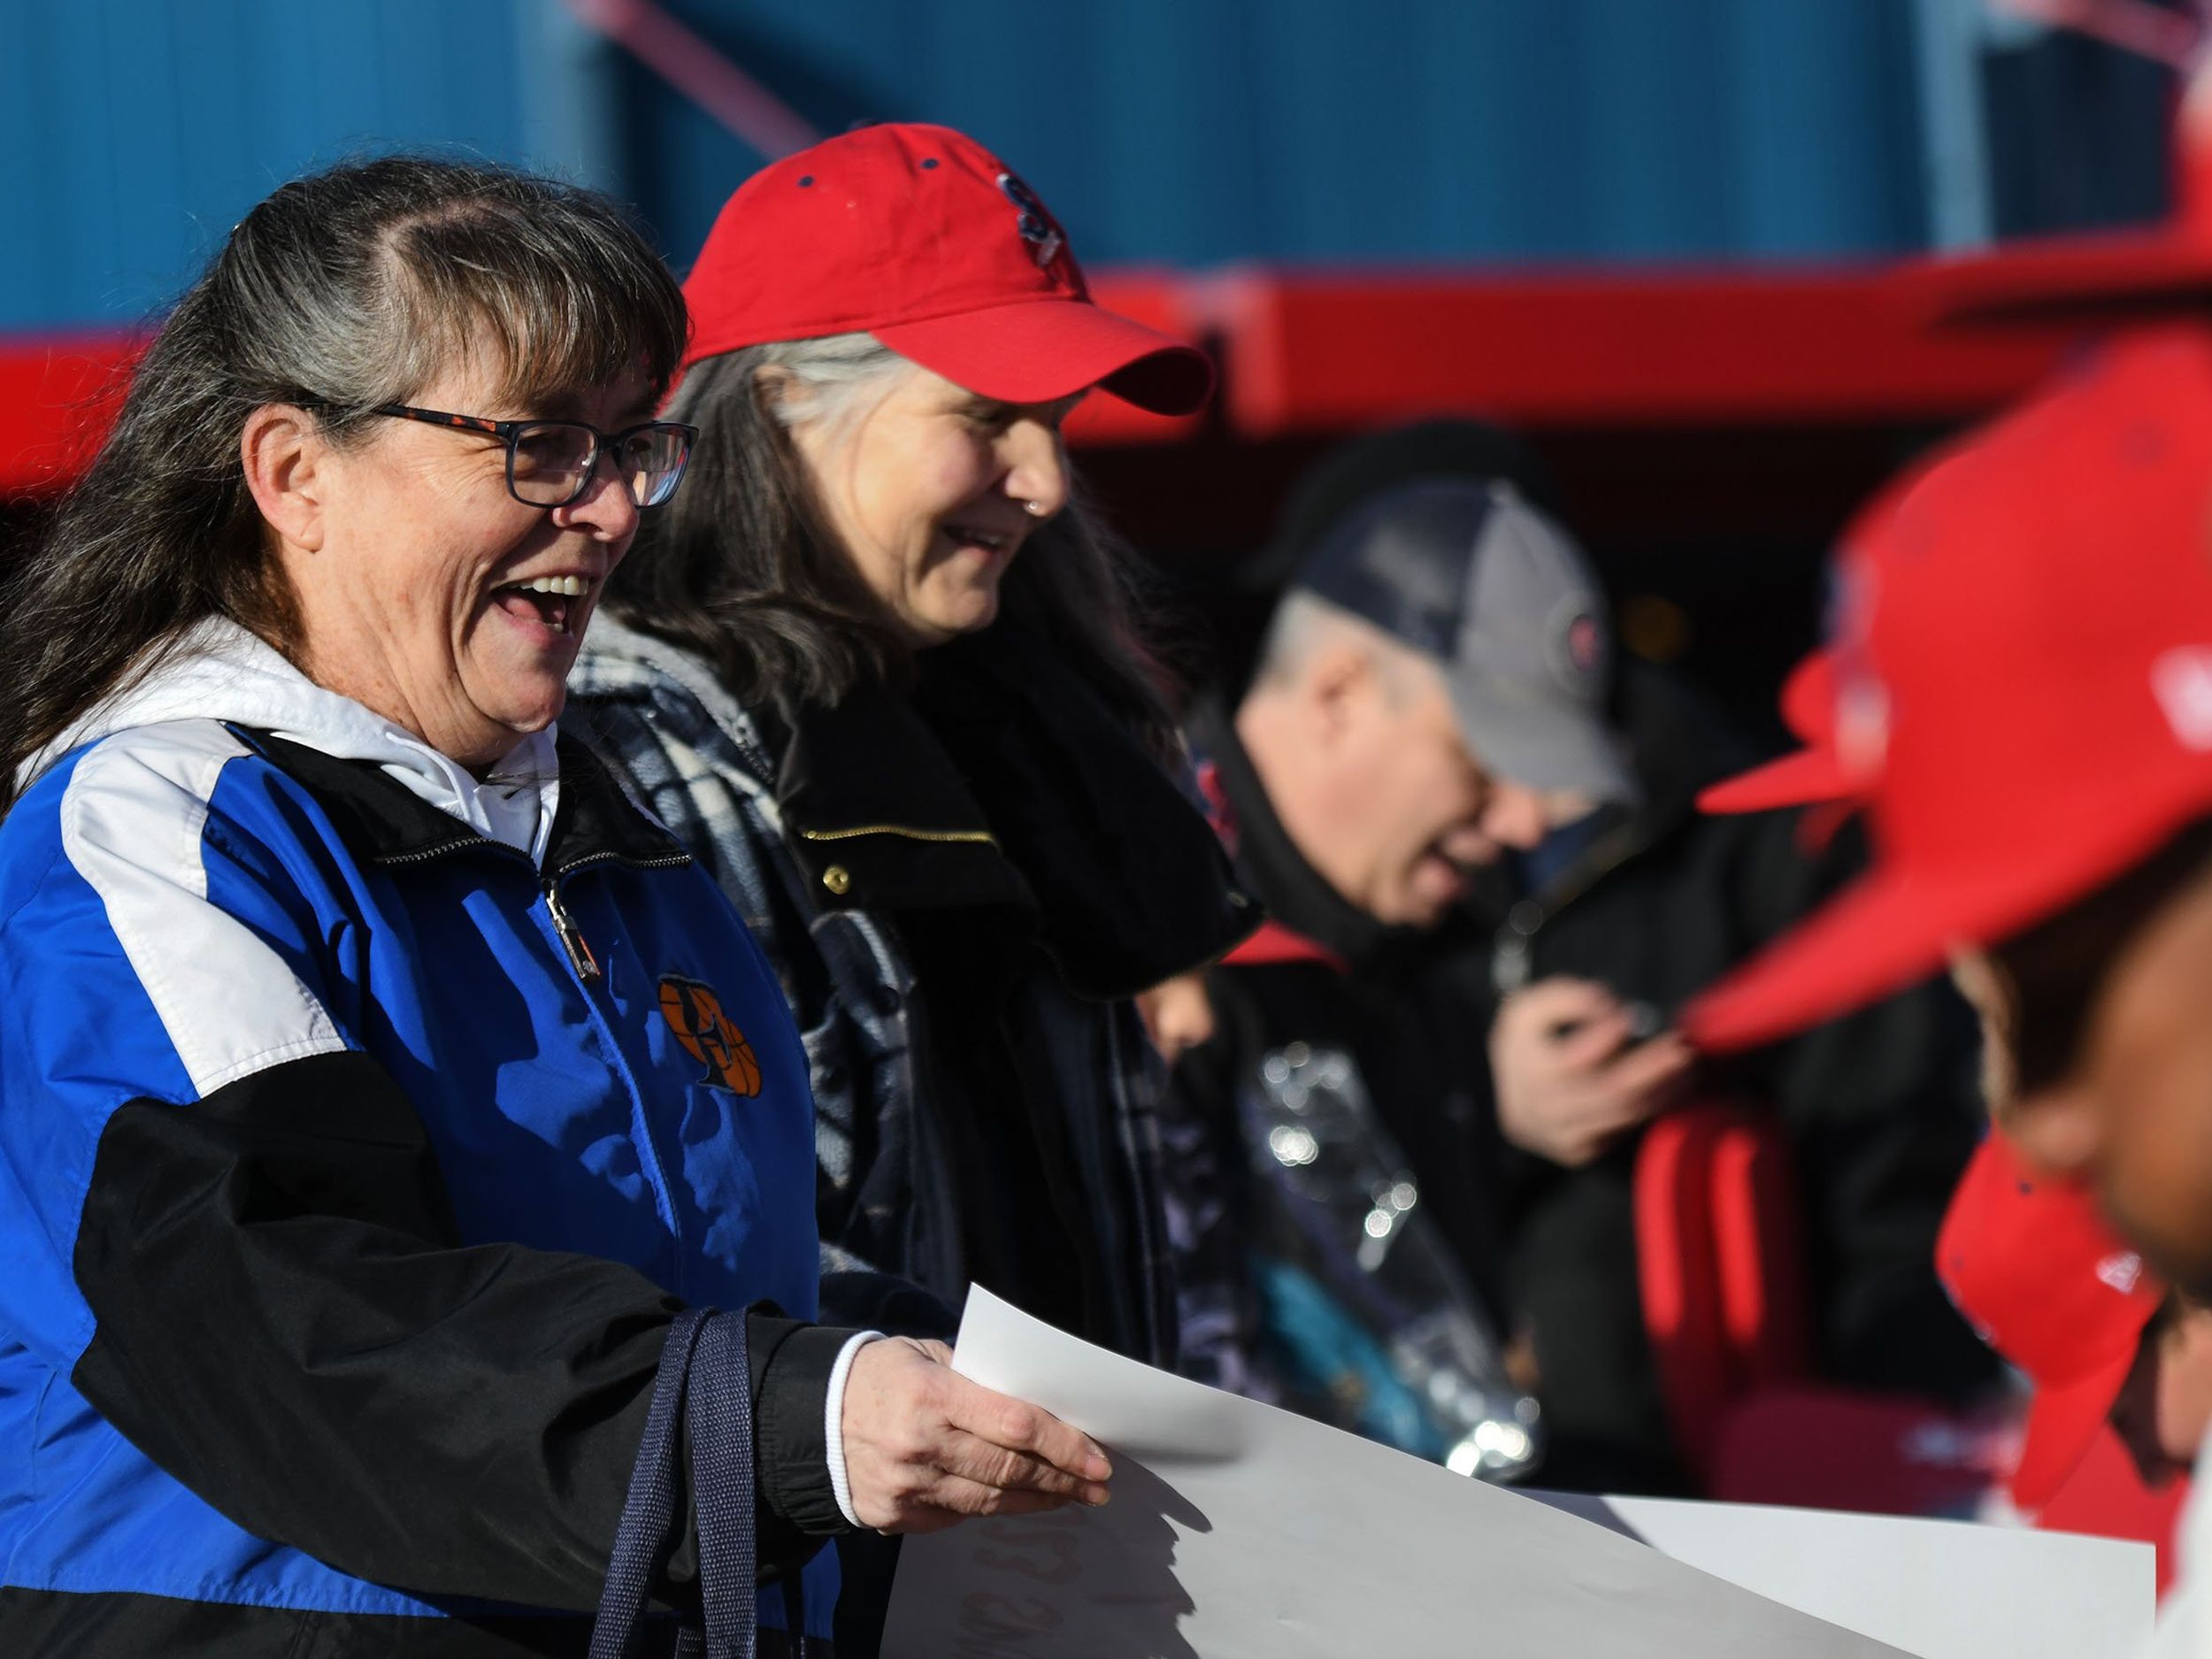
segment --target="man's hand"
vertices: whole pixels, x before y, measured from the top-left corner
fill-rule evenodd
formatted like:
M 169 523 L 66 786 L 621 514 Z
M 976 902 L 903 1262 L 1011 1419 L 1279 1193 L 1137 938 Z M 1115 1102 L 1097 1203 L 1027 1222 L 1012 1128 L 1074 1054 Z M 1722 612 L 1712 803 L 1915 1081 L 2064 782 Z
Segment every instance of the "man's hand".
M 864 1524 L 887 1532 L 932 1532 L 972 1516 L 1023 1514 L 1056 1509 L 1071 1502 L 1103 1505 L 1112 1468 L 1098 1445 L 1043 1409 L 993 1392 L 959 1376 L 950 1366 L 951 1350 L 941 1342 L 890 1338 L 870 1342 L 856 1354 L 848 1378 L 842 1411 L 844 1452 L 853 1511 Z
M 1583 980 L 1551 978 L 1513 995 L 1502 1005 L 1490 1035 L 1489 1049 L 1501 1129 L 1510 1143 L 1567 1167 L 1579 1167 L 1594 1159 L 1623 1133 L 1659 1112 L 1686 1078 L 1694 1056 L 1687 1044 L 1672 1031 L 1634 1043 L 1634 1014 L 1604 987 Z

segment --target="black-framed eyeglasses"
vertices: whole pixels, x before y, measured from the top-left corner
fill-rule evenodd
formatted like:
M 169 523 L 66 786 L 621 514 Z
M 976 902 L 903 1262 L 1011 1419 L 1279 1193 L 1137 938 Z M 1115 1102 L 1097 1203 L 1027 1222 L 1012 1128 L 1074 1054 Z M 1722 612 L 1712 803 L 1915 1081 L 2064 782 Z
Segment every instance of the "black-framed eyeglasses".
M 616 472 L 640 508 L 650 508 L 668 501 L 680 483 L 698 429 L 687 424 L 664 421 L 645 422 L 611 434 L 584 422 L 546 419 L 502 421 L 389 403 L 368 412 L 496 436 L 506 444 L 506 486 L 515 500 L 534 507 L 556 508 L 573 503 L 588 491 L 602 452 L 612 457 Z

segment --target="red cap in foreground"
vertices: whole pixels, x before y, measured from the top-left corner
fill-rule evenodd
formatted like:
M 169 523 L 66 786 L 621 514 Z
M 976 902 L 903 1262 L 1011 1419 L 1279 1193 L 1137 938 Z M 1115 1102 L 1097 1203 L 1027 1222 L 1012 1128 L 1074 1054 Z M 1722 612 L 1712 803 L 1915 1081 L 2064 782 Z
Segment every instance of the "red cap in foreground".
M 2029 1377 L 2034 1386 L 2022 1455 L 2011 1485 L 2016 1502 L 2032 1509 L 2049 1501 L 2078 1463 L 2117 1397 L 2137 1356 L 2143 1331 L 2159 1310 L 2167 1289 L 2104 1224 L 2085 1188 L 2035 1176 L 2001 1135 L 1992 1133 L 1977 1150 L 1952 1200 L 1936 1244 L 1937 1270 L 1954 1302 L 1985 1340 Z
M 1728 815 L 1847 800 L 1855 792 L 1855 785 L 1839 763 L 1833 748 L 1834 665 L 1825 650 L 1816 650 L 1797 664 L 1784 683 L 1779 701 L 1785 724 L 1805 747 L 1708 787 L 1695 798 L 1698 810 L 1709 814 Z
M 776 163 L 750 177 L 726 203 L 684 287 L 695 329 L 685 364 L 752 345 L 865 331 L 898 353 L 985 397 L 1018 403 L 1050 402 L 1096 385 L 1143 409 L 1167 416 L 1194 412 L 1212 389 L 1211 363 L 1197 349 L 1094 304 L 1058 222 L 1020 180 L 973 140 L 941 126 L 883 123 L 830 139 Z
M 1775 1039 L 1886 995 L 1940 967 L 1954 947 L 1998 941 L 2074 902 L 2130 867 L 2212 805 L 2212 331 L 2193 326 L 2142 333 L 2111 349 L 1911 479 L 1844 555 L 1837 663 L 1837 751 L 1847 776 L 1863 780 L 1875 855 L 1870 873 L 1782 941 L 1689 1005 L 1683 1024 L 1694 1041 L 1717 1050 Z

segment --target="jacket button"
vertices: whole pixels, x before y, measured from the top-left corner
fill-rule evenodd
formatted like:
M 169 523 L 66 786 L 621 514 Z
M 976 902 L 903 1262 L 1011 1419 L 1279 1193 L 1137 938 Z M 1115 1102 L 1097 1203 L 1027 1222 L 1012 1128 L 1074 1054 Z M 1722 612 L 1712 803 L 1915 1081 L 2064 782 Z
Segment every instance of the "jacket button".
M 833 864 L 826 869 L 821 878 L 824 887 L 833 895 L 841 896 L 848 893 L 851 885 L 851 878 L 849 872 L 841 865 Z

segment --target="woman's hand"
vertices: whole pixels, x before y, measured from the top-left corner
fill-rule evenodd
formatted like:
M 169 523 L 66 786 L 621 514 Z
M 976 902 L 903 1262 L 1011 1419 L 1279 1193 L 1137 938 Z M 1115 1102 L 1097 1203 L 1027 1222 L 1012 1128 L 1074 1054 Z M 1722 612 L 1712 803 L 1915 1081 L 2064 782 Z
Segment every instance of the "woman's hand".
M 1047 1411 L 973 1384 L 950 1369 L 951 1350 L 942 1342 L 889 1337 L 868 1343 L 855 1356 L 841 1408 L 844 1455 L 853 1511 L 864 1525 L 889 1533 L 934 1532 L 970 1516 L 1020 1514 L 1056 1509 L 1071 1502 L 1103 1505 L 1111 1467 L 1099 1446 Z

